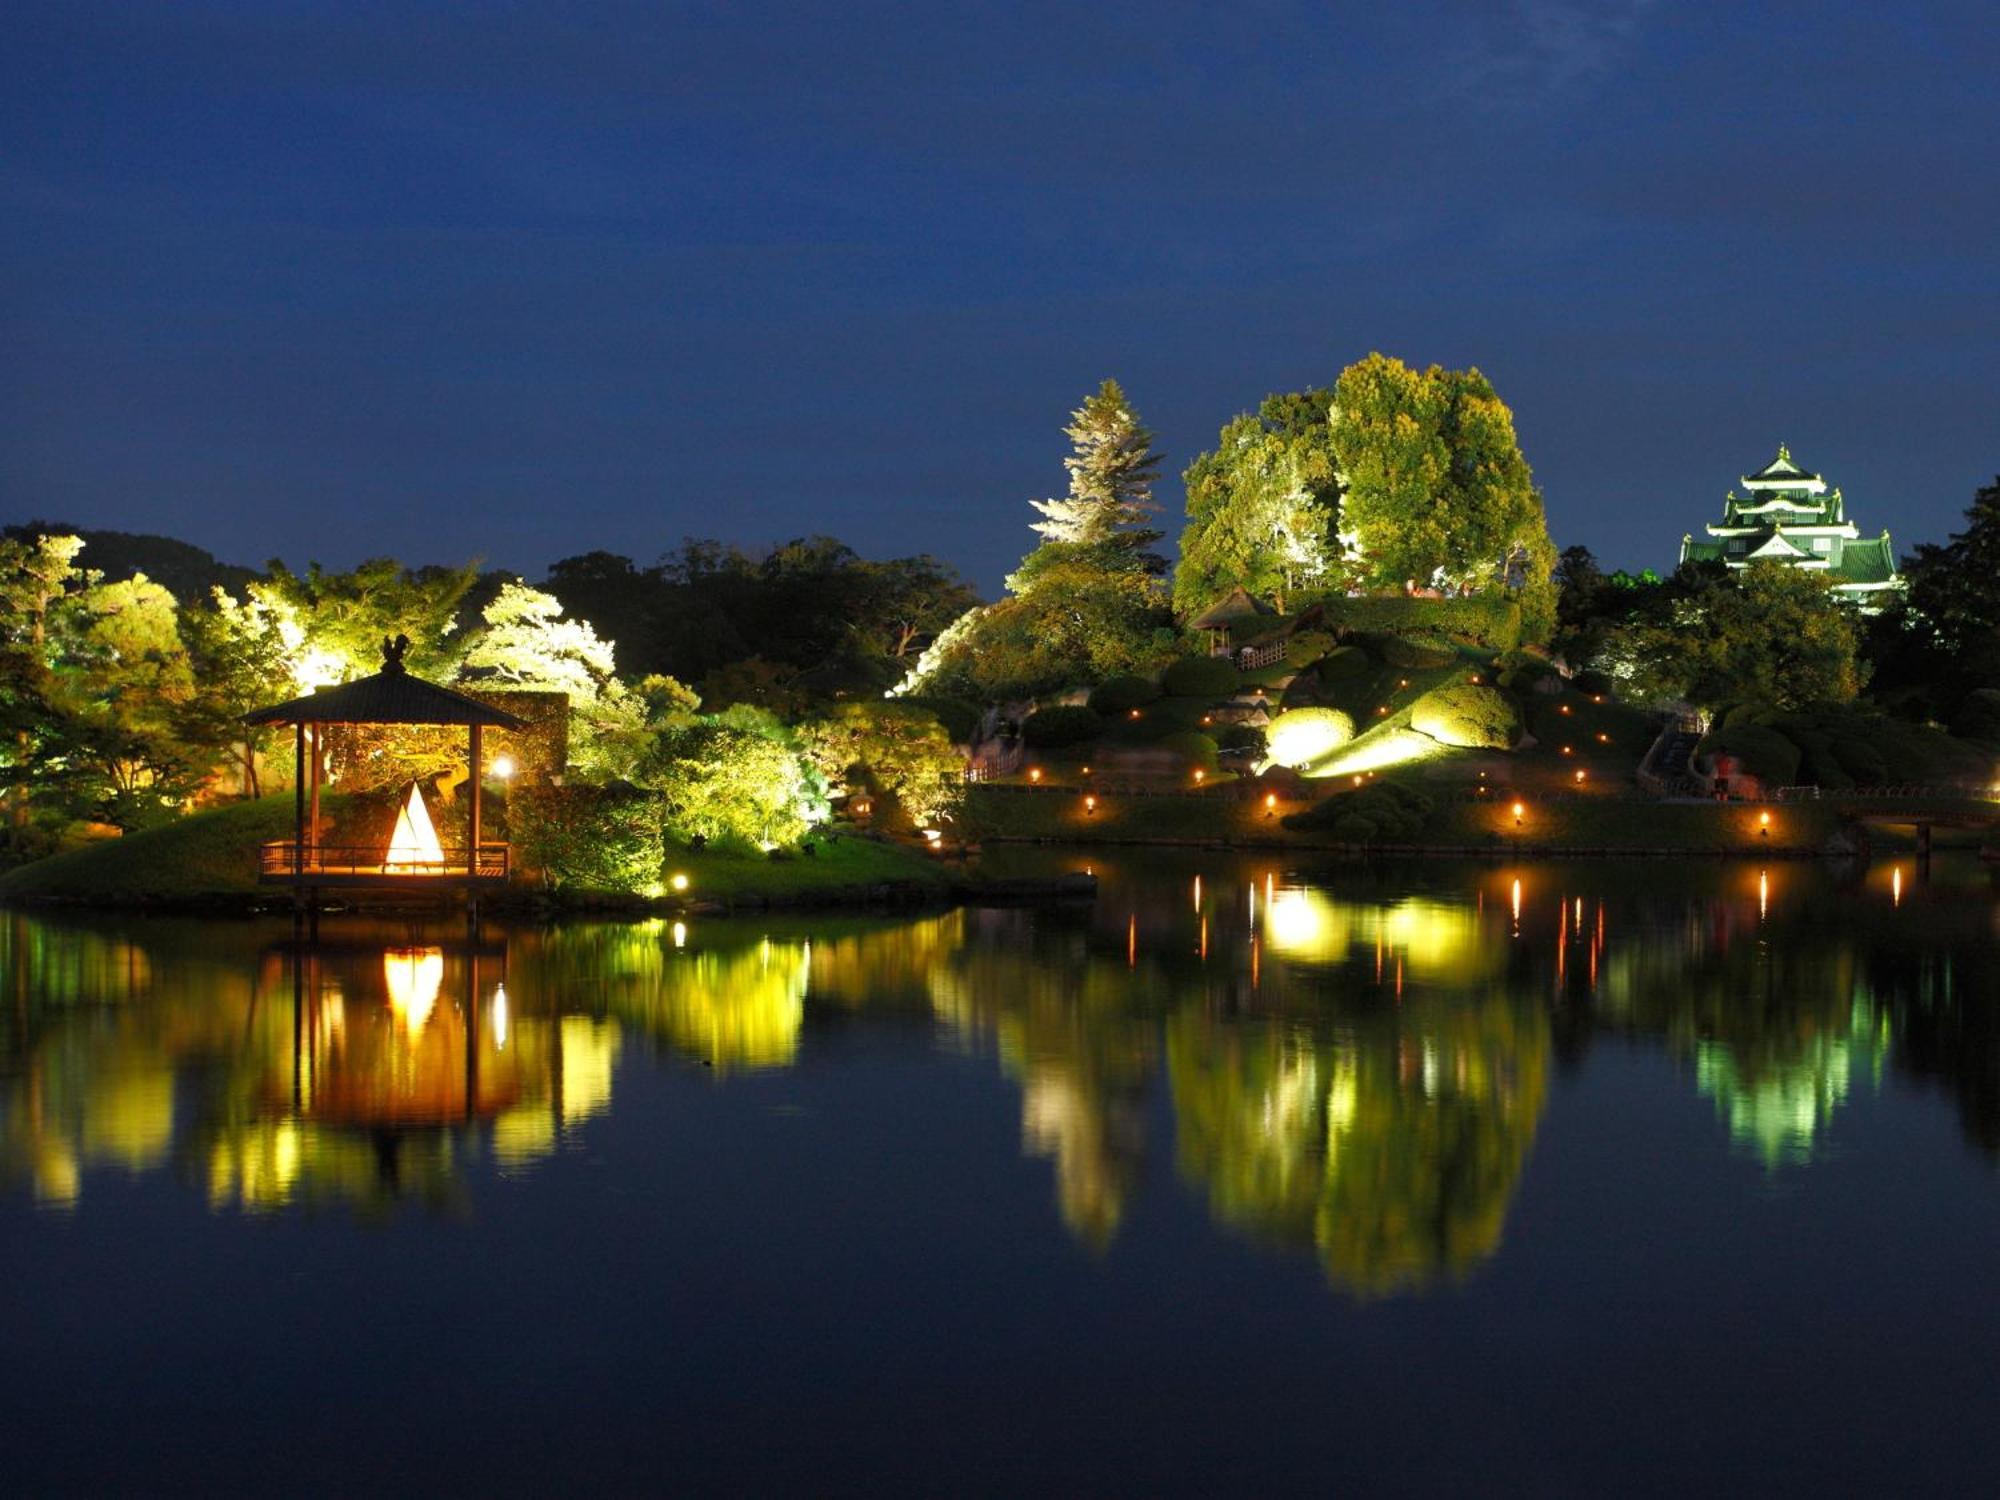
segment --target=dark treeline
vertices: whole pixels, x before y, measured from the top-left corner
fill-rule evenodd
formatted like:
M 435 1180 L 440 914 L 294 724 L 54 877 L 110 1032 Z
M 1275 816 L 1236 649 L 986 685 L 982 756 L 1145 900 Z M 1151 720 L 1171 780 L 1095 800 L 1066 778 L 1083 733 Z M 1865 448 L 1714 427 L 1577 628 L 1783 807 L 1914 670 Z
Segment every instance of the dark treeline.
M 667 674 L 695 687 L 712 706 L 744 701 L 783 711 L 809 699 L 878 693 L 898 680 L 931 637 L 979 600 L 953 568 L 927 555 L 876 561 L 863 558 L 833 537 L 794 538 L 760 556 L 714 540 L 690 539 L 648 566 L 602 550 L 564 559 L 551 566 L 545 585 L 573 616 L 591 621 L 601 635 L 616 642 L 622 671 Z

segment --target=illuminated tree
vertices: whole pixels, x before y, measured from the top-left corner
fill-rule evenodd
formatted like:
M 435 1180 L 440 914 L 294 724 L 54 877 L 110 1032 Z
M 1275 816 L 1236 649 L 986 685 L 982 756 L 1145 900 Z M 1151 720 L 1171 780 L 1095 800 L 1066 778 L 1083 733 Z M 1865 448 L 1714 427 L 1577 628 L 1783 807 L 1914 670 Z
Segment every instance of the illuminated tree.
M 1548 537 L 1541 499 L 1519 447 L 1511 413 L 1479 370 L 1451 371 L 1435 366 L 1421 373 L 1388 356 L 1373 354 L 1342 372 L 1336 386 L 1331 426 L 1342 477 L 1341 527 L 1355 537 L 1363 568 L 1378 586 L 1440 583 L 1453 588 L 1516 594 L 1530 638 L 1543 640 L 1554 624 L 1554 548 Z
M 1197 613 L 1239 587 L 1284 609 L 1284 599 L 1296 590 L 1323 586 L 1336 574 L 1342 550 L 1335 534 L 1339 486 L 1329 424 L 1333 392 L 1326 389 L 1267 398 L 1256 415 L 1241 415 L 1222 429 L 1216 451 L 1199 456 L 1184 473 L 1189 521 L 1182 534 L 1174 584 L 1174 604 L 1184 615 Z
M 1710 710 L 1728 703 L 1755 702 L 1785 709 L 1854 699 L 1864 679 L 1859 657 L 1860 625 L 1854 612 L 1833 598 L 1823 577 L 1779 563 L 1754 563 L 1731 574 L 1718 569 L 1682 571 L 1655 611 L 1609 630 L 1598 659 L 1626 696 L 1639 701 L 1682 700 Z
M 711 719 L 663 732 L 637 769 L 637 779 L 664 797 L 668 830 L 683 838 L 722 840 L 755 847 L 794 845 L 807 832 L 811 790 L 799 758 L 791 749 L 768 736 Z
M 891 702 L 845 704 L 800 726 L 800 738 L 807 754 L 827 784 L 857 783 L 893 800 L 915 825 L 931 825 L 955 812 L 964 799 L 964 761 L 933 713 L 917 706 Z
M 1143 552 L 1161 536 L 1143 524 L 1157 507 L 1151 496 L 1151 484 L 1161 459 L 1152 449 L 1152 433 L 1140 424 L 1117 381 L 1108 379 L 1074 413 L 1066 430 L 1075 451 L 1063 463 L 1069 474 L 1069 491 L 1065 497 L 1031 502 L 1044 519 L 1031 525 L 1047 542 L 1092 545 L 1110 544 L 1134 553 Z

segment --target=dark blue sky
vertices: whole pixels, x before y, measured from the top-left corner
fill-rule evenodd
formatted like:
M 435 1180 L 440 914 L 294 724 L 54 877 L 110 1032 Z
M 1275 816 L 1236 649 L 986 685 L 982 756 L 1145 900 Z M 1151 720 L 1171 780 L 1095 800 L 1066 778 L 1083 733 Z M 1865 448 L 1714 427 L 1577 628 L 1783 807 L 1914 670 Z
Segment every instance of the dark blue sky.
M 1177 471 L 1263 393 L 1324 381 L 1368 350 L 1486 370 L 1513 408 L 1559 543 L 1586 542 L 1610 563 L 1661 565 L 1780 438 L 1845 489 L 1855 518 L 1908 544 L 1942 536 L 2000 464 L 2000 52 L 1992 3 L 1706 5 L 1582 0 L 1396 4 L 675 4 L 43 3 L 15 0 L 0 17 L 0 511 L 178 534 L 233 560 L 486 557 L 522 571 L 598 546 L 649 559 L 690 532 L 755 544 L 825 530 L 871 553 L 934 550 L 989 588 L 1030 543 L 1028 499 L 1061 489 L 1065 414 L 1104 375 L 1120 378 Z M 1178 532 L 1178 480 L 1161 495 Z

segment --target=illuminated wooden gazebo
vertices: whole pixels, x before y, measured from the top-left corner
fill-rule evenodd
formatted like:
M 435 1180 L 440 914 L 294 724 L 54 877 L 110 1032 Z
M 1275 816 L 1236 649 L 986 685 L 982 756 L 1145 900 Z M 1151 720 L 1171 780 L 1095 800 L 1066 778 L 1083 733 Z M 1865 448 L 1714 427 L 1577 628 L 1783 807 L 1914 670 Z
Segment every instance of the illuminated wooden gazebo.
M 243 722 L 254 726 L 284 724 L 295 726 L 295 837 L 263 845 L 259 880 L 265 883 L 305 887 L 485 886 L 504 883 L 510 871 L 507 843 L 483 841 L 482 833 L 483 732 L 486 728 L 521 729 L 526 721 L 499 708 L 410 675 L 403 665 L 407 637 L 384 642 L 384 668 L 377 674 L 249 713 Z M 383 845 L 324 844 L 319 833 L 323 734 L 329 725 L 465 726 L 467 735 L 470 794 L 466 838 L 461 846 L 441 845 L 414 782 L 393 834 Z

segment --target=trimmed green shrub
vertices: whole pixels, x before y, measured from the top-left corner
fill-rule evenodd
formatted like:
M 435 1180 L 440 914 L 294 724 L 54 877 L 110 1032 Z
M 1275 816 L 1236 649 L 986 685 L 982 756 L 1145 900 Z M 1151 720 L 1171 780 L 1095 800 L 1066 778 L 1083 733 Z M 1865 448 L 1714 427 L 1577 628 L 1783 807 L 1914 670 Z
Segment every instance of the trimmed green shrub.
M 623 784 L 606 787 L 543 784 L 516 788 L 508 801 L 509 837 L 523 870 L 536 872 L 551 888 L 636 895 L 648 893 L 659 881 L 666 806 L 662 796 Z
M 1517 649 L 1502 653 L 1493 663 L 1499 685 L 1507 689 L 1524 691 L 1532 688 L 1543 679 L 1560 675 L 1552 662 L 1538 653 Z
M 1293 635 L 1286 643 L 1284 656 L 1289 666 L 1301 669 L 1313 665 L 1334 649 L 1336 642 L 1331 634 L 1323 631 L 1307 630 Z
M 1215 739 L 1200 731 L 1184 730 L 1169 734 L 1159 741 L 1160 748 L 1172 751 L 1183 759 L 1192 770 L 1196 768 L 1213 773 L 1218 767 L 1218 745 Z
M 1221 748 L 1226 750 L 1245 749 L 1263 750 L 1266 737 L 1263 730 L 1251 725 L 1233 723 L 1218 726 L 1212 735 Z
M 1340 710 L 1324 707 L 1305 707 L 1286 711 L 1275 718 L 1266 731 L 1267 756 L 1276 763 L 1290 768 L 1303 767 L 1323 757 L 1353 739 L 1356 727 L 1351 717 Z
M 1280 698 L 1285 709 L 1301 707 L 1326 705 L 1332 701 L 1326 686 L 1314 672 L 1302 672 L 1286 685 Z
M 1348 645 L 1335 648 L 1320 661 L 1316 670 L 1321 679 L 1329 683 L 1345 680 L 1362 675 L 1371 670 L 1374 664 L 1368 653 L 1360 647 Z
M 1376 781 L 1356 789 L 1337 793 L 1311 808 L 1281 820 L 1288 829 L 1311 832 L 1324 831 L 1343 841 L 1360 843 L 1415 838 L 1423 832 L 1436 806 L 1429 795 L 1396 782 Z
M 1391 636 L 1382 640 L 1382 657 L 1388 665 L 1407 670 L 1433 669 L 1450 665 L 1456 658 L 1456 652 L 1448 646 L 1418 640 Z
M 1456 682 L 1433 690 L 1419 698 L 1411 711 L 1411 728 L 1445 745 L 1463 748 L 1509 749 L 1520 741 L 1522 728 L 1517 708 L 1505 694 L 1491 687 Z
M 1705 736 L 1695 749 L 1698 757 L 1729 755 L 1736 759 L 1744 770 L 1770 785 L 1788 785 L 1796 782 L 1802 758 L 1800 748 L 1791 740 L 1773 727 L 1745 721 L 1725 725 Z
M 1327 623 L 1347 630 L 1406 635 L 1413 632 L 1431 631 L 1474 644 L 1504 650 L 1520 644 L 1522 628 L 1519 606 L 1506 598 L 1431 599 L 1389 595 L 1357 598 L 1334 596 L 1322 600 Z
M 1090 709 L 1106 717 L 1126 713 L 1131 709 L 1149 704 L 1161 696 L 1161 688 L 1150 680 L 1133 676 L 1117 676 L 1106 680 L 1091 691 L 1088 702 Z
M 1045 749 L 1059 748 L 1093 741 L 1102 735 L 1106 726 L 1106 721 L 1089 707 L 1075 705 L 1044 708 L 1030 715 L 1022 724 L 1022 740 L 1030 747 Z
M 1162 677 L 1161 684 L 1167 694 L 1184 697 L 1205 698 L 1221 698 L 1233 693 L 1238 685 L 1239 675 L 1233 664 L 1225 657 L 1186 657 L 1169 664 Z

